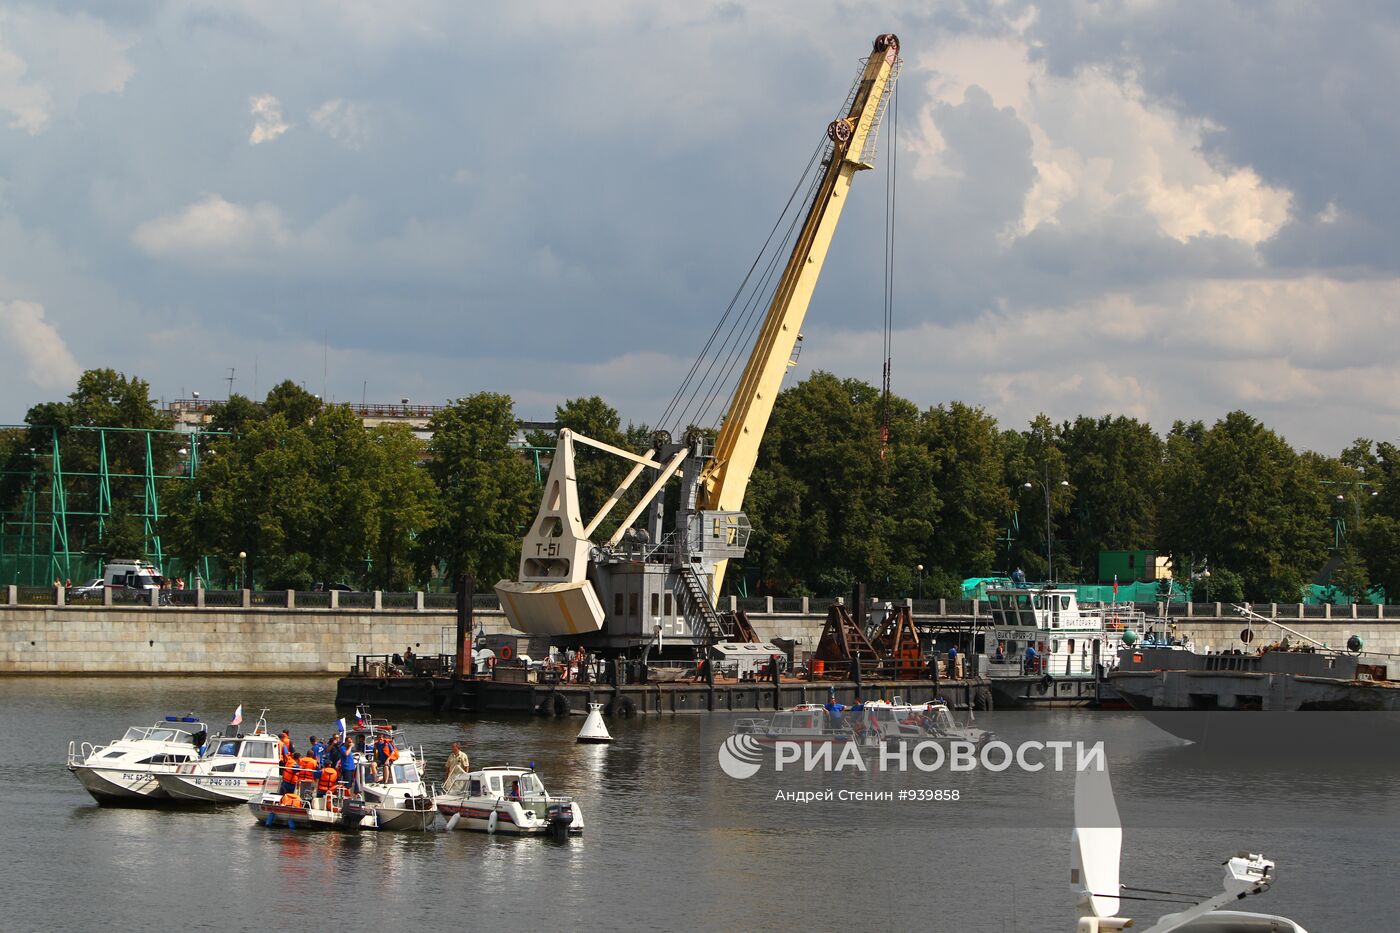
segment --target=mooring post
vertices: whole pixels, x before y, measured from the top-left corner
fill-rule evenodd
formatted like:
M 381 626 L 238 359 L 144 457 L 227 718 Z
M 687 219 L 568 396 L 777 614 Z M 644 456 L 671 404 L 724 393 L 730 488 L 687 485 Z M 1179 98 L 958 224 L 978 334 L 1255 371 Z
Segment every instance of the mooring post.
M 468 669 L 475 673 L 472 658 L 471 642 L 473 630 L 473 600 L 474 580 L 470 574 L 463 573 L 458 577 L 456 599 L 456 656 L 454 678 L 460 679 Z

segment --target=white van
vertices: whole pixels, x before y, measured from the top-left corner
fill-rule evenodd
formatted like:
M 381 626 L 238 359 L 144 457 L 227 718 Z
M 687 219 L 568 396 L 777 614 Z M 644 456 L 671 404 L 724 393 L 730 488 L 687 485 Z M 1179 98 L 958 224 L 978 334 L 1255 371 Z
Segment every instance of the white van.
M 133 599 L 148 600 L 150 591 L 160 589 L 165 581 L 157 568 L 149 562 L 137 560 L 118 560 L 109 562 L 106 566 L 104 574 L 105 586 L 112 591 L 113 599 Z

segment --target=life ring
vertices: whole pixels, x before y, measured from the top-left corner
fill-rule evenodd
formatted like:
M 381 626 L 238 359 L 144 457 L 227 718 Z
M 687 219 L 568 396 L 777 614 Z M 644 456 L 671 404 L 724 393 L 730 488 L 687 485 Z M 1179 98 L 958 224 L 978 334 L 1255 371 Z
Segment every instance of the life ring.
M 555 692 L 552 698 L 552 712 L 555 717 L 566 717 L 570 715 L 572 711 L 568 698 L 562 694 Z
M 515 650 L 510 644 L 503 644 L 500 648 L 498 654 L 501 660 L 505 660 L 508 661 L 513 659 L 515 655 Z
M 1037 685 L 1038 692 L 1042 695 L 1046 694 L 1053 684 L 1054 680 L 1050 674 L 1046 673 L 1041 678 Z

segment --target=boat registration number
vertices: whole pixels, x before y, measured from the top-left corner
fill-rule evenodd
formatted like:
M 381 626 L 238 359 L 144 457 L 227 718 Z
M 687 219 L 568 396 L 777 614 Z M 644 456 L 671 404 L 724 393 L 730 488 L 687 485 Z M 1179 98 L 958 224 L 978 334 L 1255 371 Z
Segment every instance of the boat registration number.
M 199 778 L 194 782 L 200 786 L 221 787 L 242 787 L 244 782 L 240 779 L 236 778 Z

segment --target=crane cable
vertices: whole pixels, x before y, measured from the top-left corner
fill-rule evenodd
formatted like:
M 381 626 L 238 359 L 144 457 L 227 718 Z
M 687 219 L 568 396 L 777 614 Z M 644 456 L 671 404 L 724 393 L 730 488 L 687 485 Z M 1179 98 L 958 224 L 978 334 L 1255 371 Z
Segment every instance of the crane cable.
M 886 460 L 890 437 L 890 411 L 891 389 L 894 272 L 897 194 L 898 86 L 896 82 L 889 101 L 890 118 L 886 154 L 885 244 L 882 396 L 881 402 L 880 460 Z
M 766 271 L 747 301 L 742 300 L 753 278 L 799 195 L 807 184 L 812 172 L 827 144 L 824 133 L 808 160 L 787 201 L 722 315 L 691 364 L 685 377 L 660 417 L 655 423 L 657 428 L 666 428 L 675 417 L 677 433 L 684 430 L 687 425 L 685 417 L 698 399 L 709 394 L 702 387 L 708 382 L 716 364 L 736 332 L 741 334 L 747 331 L 747 318 L 752 315 L 755 297 L 763 292 L 767 277 Z M 730 324 L 729 331 L 716 350 L 715 345 L 737 307 L 743 308 Z M 698 375 L 708 356 L 710 361 L 703 374 Z

